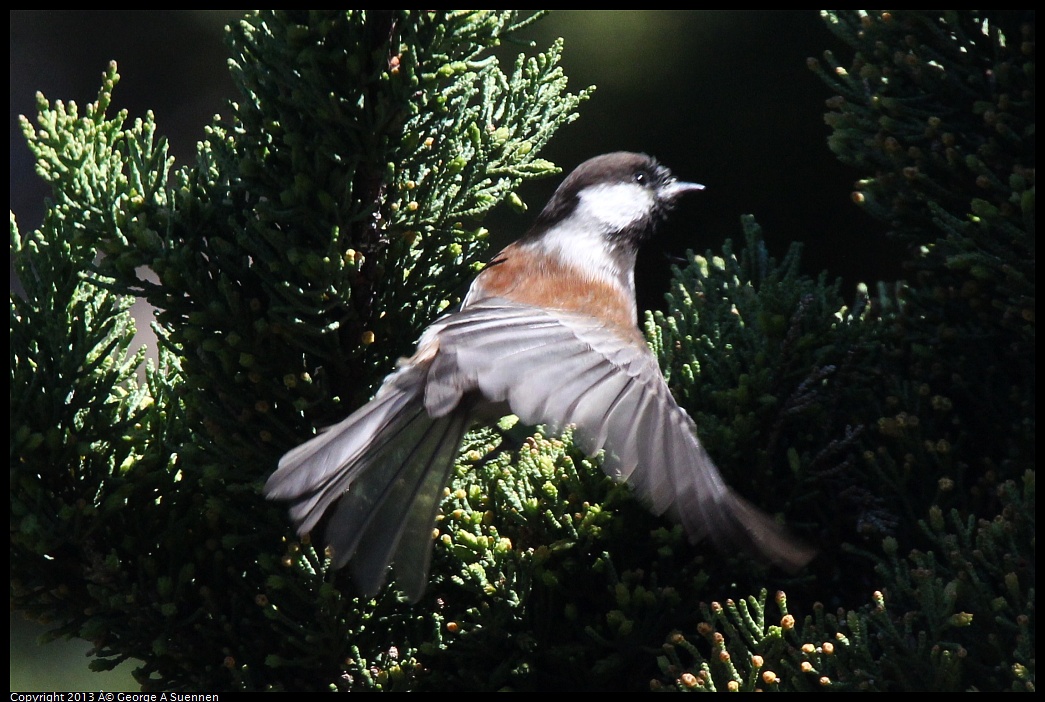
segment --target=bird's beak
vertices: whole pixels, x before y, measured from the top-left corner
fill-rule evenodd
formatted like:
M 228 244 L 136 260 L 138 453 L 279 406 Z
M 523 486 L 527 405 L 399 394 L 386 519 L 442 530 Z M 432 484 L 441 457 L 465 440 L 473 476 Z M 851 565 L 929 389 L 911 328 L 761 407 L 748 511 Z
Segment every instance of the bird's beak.
M 705 189 L 705 186 L 701 184 L 675 180 L 665 186 L 663 192 L 668 198 L 673 199 L 685 193 L 699 191 Z

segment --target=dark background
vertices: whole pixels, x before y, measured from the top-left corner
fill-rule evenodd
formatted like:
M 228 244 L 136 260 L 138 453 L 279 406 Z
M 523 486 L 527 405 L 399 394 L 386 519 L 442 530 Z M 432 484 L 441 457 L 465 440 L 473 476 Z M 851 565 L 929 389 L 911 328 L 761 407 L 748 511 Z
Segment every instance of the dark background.
M 683 179 L 704 183 L 708 189 L 683 201 L 660 238 L 648 244 L 638 264 L 640 307 L 660 307 L 669 279 L 668 264 L 688 250 L 718 249 L 725 238 L 741 239 L 740 215 L 755 214 L 772 254 L 781 257 L 793 240 L 805 243 L 804 272 L 842 278 L 844 297 L 851 298 L 855 284 L 899 277 L 898 250 L 883 239 L 884 226 L 865 215 L 850 200 L 854 180 L 867 175 L 842 166 L 826 147 L 825 101 L 832 93 L 806 66 L 806 58 L 833 49 L 847 65 L 851 54 L 828 30 L 817 11 L 565 11 L 553 13 L 524 32 L 543 51 L 558 36 L 565 37 L 564 69 L 574 91 L 593 84 L 599 89 L 581 108 L 581 118 L 558 134 L 543 155 L 568 170 L 593 155 L 614 150 L 638 150 L 655 155 Z M 130 120 L 153 110 L 160 133 L 168 138 L 178 165 L 189 163 L 206 124 L 236 96 L 227 72 L 223 25 L 236 19 L 238 11 L 11 11 L 10 116 L 10 206 L 23 232 L 37 227 L 42 217 L 47 188 L 36 176 L 16 116 L 35 114 L 35 93 L 83 105 L 95 99 L 107 62 L 116 59 L 122 79 L 114 94 L 113 109 L 127 108 Z M 15 614 L 12 619 L 11 690 L 133 689 L 128 663 L 110 677 L 86 673 L 85 643 L 37 648 L 31 643 L 40 630 L 26 627 Z M 487 224 L 499 245 L 521 234 L 558 183 L 557 178 L 526 185 L 520 192 L 532 210 L 525 215 L 495 214 Z M 503 47 L 503 56 L 535 51 L 522 45 Z

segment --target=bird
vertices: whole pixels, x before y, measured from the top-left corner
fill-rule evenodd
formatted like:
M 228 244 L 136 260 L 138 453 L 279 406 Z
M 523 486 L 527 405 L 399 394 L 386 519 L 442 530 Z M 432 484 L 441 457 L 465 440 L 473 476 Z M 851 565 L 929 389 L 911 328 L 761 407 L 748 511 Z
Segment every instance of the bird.
M 423 333 L 412 356 L 400 360 L 368 404 L 283 455 L 264 488 L 266 498 L 290 502 L 289 514 L 300 535 L 310 533 L 330 511 L 324 534 L 335 570 L 348 564 L 357 589 L 366 597 L 376 596 L 392 570 L 396 586 L 414 603 L 426 590 L 438 510 L 463 436 L 474 424 L 513 414 L 527 425 L 542 425 L 552 434 L 573 426 L 575 441 L 589 457 L 602 452 L 602 469 L 615 480 L 626 482 L 650 510 L 680 522 L 692 543 L 707 540 L 724 551 L 745 550 L 793 573 L 801 569 L 816 553 L 728 486 L 699 439 L 694 421 L 676 402 L 638 325 L 634 272 L 637 253 L 683 194 L 701 191 L 705 186 L 679 180 L 652 156 L 622 151 L 597 156 L 581 163 L 563 180 L 528 231 L 493 257 L 472 282 L 458 309 L 436 319 Z

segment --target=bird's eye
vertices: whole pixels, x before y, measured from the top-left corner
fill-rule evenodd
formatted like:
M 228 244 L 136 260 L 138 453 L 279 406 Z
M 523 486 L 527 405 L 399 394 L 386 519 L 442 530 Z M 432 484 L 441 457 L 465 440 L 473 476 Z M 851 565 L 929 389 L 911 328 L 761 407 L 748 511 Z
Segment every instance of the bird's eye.
M 636 171 L 633 175 L 633 181 L 641 185 L 645 185 L 648 181 L 648 174 L 644 171 Z

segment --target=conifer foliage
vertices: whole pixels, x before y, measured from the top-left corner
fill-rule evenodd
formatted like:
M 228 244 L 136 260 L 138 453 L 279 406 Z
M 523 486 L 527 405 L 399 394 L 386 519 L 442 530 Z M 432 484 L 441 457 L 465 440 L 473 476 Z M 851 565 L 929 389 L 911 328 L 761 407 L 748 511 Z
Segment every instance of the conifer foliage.
M 97 101 L 84 107 L 38 98 L 38 117 L 22 127 L 53 197 L 41 228 L 26 234 L 11 217 L 12 257 L 24 292 L 11 295 L 11 605 L 52 628 L 49 636 L 90 640 L 96 670 L 130 659 L 145 690 L 955 690 L 1034 690 L 1034 13 L 1012 11 L 826 11 L 824 21 L 853 47 L 852 62 L 810 60 L 836 94 L 828 103 L 829 149 L 864 172 L 852 197 L 908 247 L 907 278 L 849 291 L 801 272 L 799 246 L 775 261 L 752 217 L 742 218 L 742 245 L 691 255 L 673 271 L 668 312 L 647 313 L 644 328 L 677 400 L 690 412 L 729 483 L 822 550 L 806 571 L 788 578 L 750 559 L 688 544 L 679 527 L 648 512 L 574 447 L 570 431 L 553 438 L 506 418 L 466 436 L 436 526 L 431 582 L 419 604 L 407 604 L 392 583 L 372 599 L 359 599 L 347 574 L 330 571 L 322 546 L 294 535 L 283 505 L 264 501 L 260 489 L 283 452 L 360 405 L 480 266 L 487 241 L 481 218 L 498 204 L 520 207 L 519 184 L 557 170 L 538 154 L 557 128 L 573 120 L 588 91 L 568 91 L 557 44 L 504 67 L 491 50 L 539 16 L 507 11 L 252 12 L 229 30 L 230 68 L 241 93 L 228 118 L 210 124 L 194 163 L 175 167 L 153 117 L 110 113 L 117 67 L 107 70 Z M 153 305 L 161 352 L 154 367 L 132 348 L 131 297 Z

